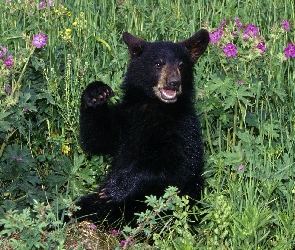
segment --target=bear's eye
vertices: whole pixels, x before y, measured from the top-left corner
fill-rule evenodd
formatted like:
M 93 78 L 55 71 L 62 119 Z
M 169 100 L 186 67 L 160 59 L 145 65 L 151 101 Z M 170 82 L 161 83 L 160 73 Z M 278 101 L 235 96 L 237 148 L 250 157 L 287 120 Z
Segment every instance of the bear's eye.
M 184 65 L 183 61 L 182 63 L 181 61 L 178 65 L 178 67 L 181 71 L 183 69 Z
M 163 64 L 164 65 L 163 61 L 158 61 L 155 63 L 155 67 L 159 69 L 162 68 Z

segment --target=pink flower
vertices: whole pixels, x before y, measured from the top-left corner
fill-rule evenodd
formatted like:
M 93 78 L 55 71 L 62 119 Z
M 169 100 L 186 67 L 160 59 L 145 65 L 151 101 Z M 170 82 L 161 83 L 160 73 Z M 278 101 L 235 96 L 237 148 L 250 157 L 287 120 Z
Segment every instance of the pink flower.
M 47 5 L 47 1 L 45 0 L 39 3 L 39 7 L 37 8 L 41 9 Z M 50 6 L 54 5 L 52 4 L 52 0 L 49 0 L 48 2 L 49 6 Z
M 113 235 L 117 235 L 121 234 L 121 232 L 117 230 L 110 230 L 109 233 L 111 233 Z
M 6 55 L 7 51 L 7 48 L 4 46 L 0 46 L 0 58 L 2 58 Z
M 243 84 L 242 80 L 238 80 L 238 84 L 242 85 Z
M 290 23 L 286 21 L 283 19 L 282 20 L 282 27 L 286 30 L 290 30 Z
M 210 39 L 210 42 L 214 44 L 216 44 L 221 38 L 223 33 L 222 29 L 219 29 L 215 31 L 209 35 Z
M 234 20 L 236 23 L 238 29 L 239 31 L 242 26 L 242 24 L 243 23 L 239 22 L 239 18 L 237 17 L 235 17 Z
M 238 170 L 243 170 L 244 168 L 243 164 L 242 166 L 241 164 L 238 168 Z
M 124 247 L 127 243 L 127 240 L 122 240 L 119 245 L 120 247 Z
M 292 43 L 288 43 L 288 45 L 284 50 L 284 52 L 287 58 L 294 57 L 295 57 L 295 47 Z
M 242 23 L 241 22 L 237 22 L 237 28 L 240 30 L 242 26 Z
M 48 39 L 45 35 L 44 33 L 41 33 L 34 35 L 32 42 L 32 46 L 33 45 L 37 48 L 41 48 L 46 45 L 46 43 Z
M 13 65 L 13 56 L 11 55 L 9 56 L 8 57 L 5 61 L 4 59 L 4 64 L 8 67 L 12 67 Z
M 12 90 L 12 87 L 9 85 L 8 85 L 6 90 L 8 95 L 9 94 L 10 94 Z
M 95 225 L 91 223 L 89 226 L 89 227 L 91 230 L 95 230 L 96 228 L 96 226 Z
M 43 1 L 39 3 L 39 7 L 37 8 L 41 9 L 46 5 L 46 1 Z
M 245 27 L 245 32 L 243 36 L 244 41 L 245 40 L 250 36 L 250 37 L 254 37 L 258 34 L 259 30 L 258 28 L 253 25 L 255 24 L 251 24 Z
M 261 43 L 260 43 L 255 47 L 263 52 L 261 53 L 263 54 L 266 49 L 266 47 Z
M 224 46 L 223 50 L 226 55 L 226 57 L 230 57 L 234 56 L 233 57 L 237 56 L 237 47 L 231 43 L 228 43 L 228 44 Z
M 124 247 L 130 245 L 134 245 L 134 242 L 129 238 L 126 240 L 122 240 L 119 245 L 119 247 Z
M 243 40 L 247 40 L 249 36 L 248 35 L 244 33 L 242 36 Z
M 223 27 L 226 23 L 226 18 L 224 18 L 219 27 L 219 29 L 222 29 Z

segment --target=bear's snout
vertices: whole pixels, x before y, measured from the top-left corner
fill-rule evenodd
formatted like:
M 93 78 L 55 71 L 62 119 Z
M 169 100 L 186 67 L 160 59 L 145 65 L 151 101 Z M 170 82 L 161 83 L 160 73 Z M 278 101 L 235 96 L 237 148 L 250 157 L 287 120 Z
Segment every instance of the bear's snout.
M 176 76 L 171 76 L 173 77 L 168 78 L 167 83 L 167 87 L 168 87 L 174 90 L 178 90 L 180 86 L 181 82 L 181 81 L 180 77 Z
M 177 96 L 178 96 L 182 93 L 181 80 L 181 75 L 178 66 L 174 65 L 165 64 L 161 69 L 159 76 L 157 85 L 153 88 L 155 95 L 162 101 L 166 103 L 173 103 L 177 101 Z

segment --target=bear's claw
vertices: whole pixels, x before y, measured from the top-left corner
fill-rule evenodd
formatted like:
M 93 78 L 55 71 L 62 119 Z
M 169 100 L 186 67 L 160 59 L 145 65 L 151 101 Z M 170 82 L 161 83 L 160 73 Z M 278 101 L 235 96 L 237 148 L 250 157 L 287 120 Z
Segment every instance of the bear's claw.
M 114 96 L 113 90 L 107 85 L 105 84 L 101 85 L 97 85 L 97 86 L 92 85 L 84 91 L 83 98 L 85 103 L 87 107 L 95 107 L 99 105 L 101 105 L 107 102 L 110 98 Z
M 106 197 L 105 193 L 104 193 L 106 189 L 105 187 L 104 190 L 103 188 L 99 194 L 99 197 L 102 199 L 108 199 L 108 197 Z M 105 202 L 108 203 L 112 202 L 112 199 L 110 199 Z

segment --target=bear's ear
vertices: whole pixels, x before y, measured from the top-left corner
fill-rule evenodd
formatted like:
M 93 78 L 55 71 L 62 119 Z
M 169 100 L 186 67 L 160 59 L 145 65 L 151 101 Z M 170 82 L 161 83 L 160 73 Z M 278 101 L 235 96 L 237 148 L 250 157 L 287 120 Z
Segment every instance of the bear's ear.
M 204 29 L 201 29 L 191 37 L 187 39 L 180 42 L 178 43 L 186 47 L 190 53 L 192 61 L 195 62 L 205 51 L 210 40 L 208 31 Z
M 130 33 L 126 32 L 124 32 L 123 35 L 123 39 L 126 44 L 128 47 L 129 53 L 131 58 L 134 58 L 139 56 L 142 54 L 144 47 L 147 42 L 144 40 L 143 39 L 132 36 Z

